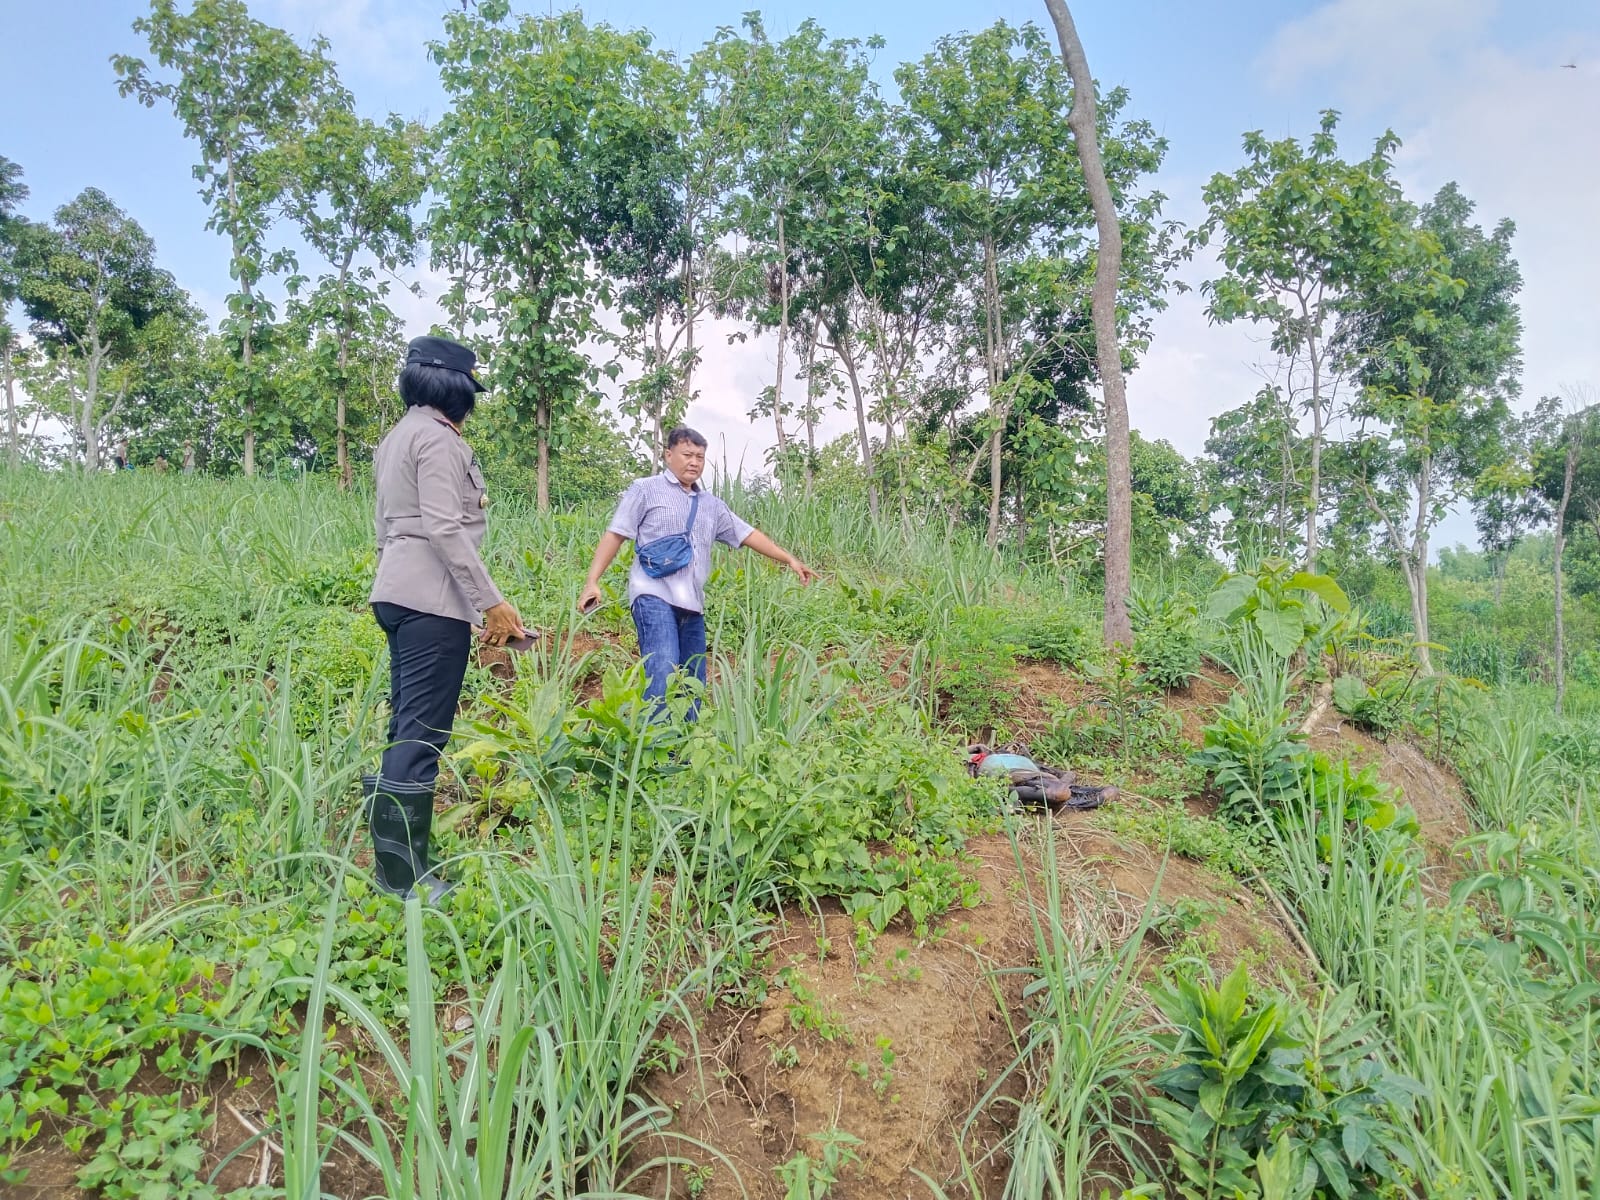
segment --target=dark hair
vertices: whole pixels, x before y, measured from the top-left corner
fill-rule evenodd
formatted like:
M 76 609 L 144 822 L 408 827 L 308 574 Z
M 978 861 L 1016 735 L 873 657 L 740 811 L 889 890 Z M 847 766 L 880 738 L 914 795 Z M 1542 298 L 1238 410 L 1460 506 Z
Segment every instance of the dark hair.
M 682 442 L 688 442 L 703 449 L 707 448 L 707 441 L 705 437 L 694 429 L 684 426 L 679 426 L 670 431 L 666 440 L 666 447 L 669 451 Z
M 477 391 L 470 376 L 459 371 L 425 364 L 409 363 L 403 367 L 398 383 L 399 393 L 407 408 L 420 405 L 436 408 L 450 421 L 459 423 L 474 409 Z

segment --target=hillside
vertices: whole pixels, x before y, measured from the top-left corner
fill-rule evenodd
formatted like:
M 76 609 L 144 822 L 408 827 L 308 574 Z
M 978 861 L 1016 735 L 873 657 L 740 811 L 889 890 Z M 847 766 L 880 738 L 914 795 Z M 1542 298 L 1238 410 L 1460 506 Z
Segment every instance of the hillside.
M 441 843 L 463 885 L 437 913 L 393 903 L 370 886 L 355 780 L 375 760 L 385 719 L 383 642 L 362 604 L 371 566 L 365 501 L 320 487 L 129 476 L 88 479 L 0 474 L 0 924 L 8 966 L 0 968 L 0 1165 L 10 1195 L 418 1194 L 819 1197 L 1230 1194 L 1261 1195 L 1276 1170 L 1307 1181 L 1312 1195 L 1567 1196 L 1593 1185 L 1600 830 L 1590 804 L 1600 749 L 1586 726 L 1532 719 L 1508 699 L 1461 687 L 1356 720 L 1331 703 L 1333 677 L 1377 664 L 1323 609 L 1292 656 L 1273 657 L 1236 621 L 1205 616 L 1215 572 L 1145 592 L 1131 654 L 1098 651 L 1096 596 L 1086 581 L 1015 564 L 929 522 L 877 526 L 852 507 L 734 496 L 735 504 L 822 571 L 808 590 L 749 555 L 723 554 L 707 597 L 715 659 L 700 722 L 652 725 L 638 695 L 631 628 L 616 596 L 587 620 L 571 604 L 604 514 L 540 516 L 505 503 L 494 511 L 489 565 L 541 639 L 528 654 L 481 653 L 470 674 L 437 806 Z M 1014 745 L 1121 793 L 1094 812 L 1021 812 L 964 766 L 971 741 Z M 1199 1101 L 1209 1027 L 1248 1083 Z M 1507 1104 L 1472 1102 L 1497 1085 Z

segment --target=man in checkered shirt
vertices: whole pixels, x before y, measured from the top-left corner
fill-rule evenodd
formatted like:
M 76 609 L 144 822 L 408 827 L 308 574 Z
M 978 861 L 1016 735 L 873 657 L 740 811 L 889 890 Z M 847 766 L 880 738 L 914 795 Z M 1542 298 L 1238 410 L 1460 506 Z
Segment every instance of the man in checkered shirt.
M 628 576 L 628 596 L 647 676 L 646 697 L 662 705 L 671 674 L 683 669 L 705 685 L 706 640 L 703 597 L 714 542 L 747 547 L 791 569 L 805 586 L 815 577 L 812 569 L 733 513 L 728 506 L 698 483 L 705 467 L 707 440 L 694 430 L 681 426 L 668 434 L 663 472 L 634 482 L 623 495 L 608 528 L 598 542 L 579 601 L 580 611 L 592 611 L 603 599 L 598 582 L 627 539 L 642 544 L 685 532 L 694 498 L 700 496 L 694 524 L 688 535 L 694 551 L 690 563 L 672 574 L 653 579 L 636 558 Z

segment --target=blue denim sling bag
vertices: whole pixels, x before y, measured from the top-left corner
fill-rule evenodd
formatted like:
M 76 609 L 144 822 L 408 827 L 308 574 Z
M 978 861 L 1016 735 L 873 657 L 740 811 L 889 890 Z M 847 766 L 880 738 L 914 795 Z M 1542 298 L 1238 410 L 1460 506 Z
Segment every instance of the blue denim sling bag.
M 636 557 L 644 571 L 650 578 L 660 578 L 674 573 L 686 567 L 693 561 L 694 550 L 690 536 L 694 526 L 700 495 L 698 489 L 693 496 L 685 531 L 680 534 L 672 534 L 636 547 Z

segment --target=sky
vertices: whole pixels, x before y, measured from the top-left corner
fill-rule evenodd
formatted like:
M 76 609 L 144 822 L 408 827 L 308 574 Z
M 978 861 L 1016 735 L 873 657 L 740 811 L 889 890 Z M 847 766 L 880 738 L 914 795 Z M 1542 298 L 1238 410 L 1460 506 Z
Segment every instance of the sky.
M 1522 407 L 1543 395 L 1600 384 L 1600 7 L 1592 0 L 1229 0 L 1077 0 L 1072 9 L 1092 70 L 1103 88 L 1121 85 L 1132 95 L 1125 116 L 1148 120 L 1169 143 L 1167 159 L 1151 185 L 1167 195 L 1166 215 L 1192 226 L 1204 216 L 1200 190 L 1211 174 L 1241 166 L 1243 133 L 1308 137 L 1326 107 L 1341 111 L 1340 145 L 1349 157 L 1363 157 L 1386 128 L 1400 136 L 1396 173 L 1411 200 L 1425 201 L 1450 179 L 1460 184 L 1486 228 L 1507 217 L 1518 227 L 1513 247 L 1524 277 Z M 103 189 L 153 236 L 160 261 L 214 318 L 230 288 L 226 244 L 205 228 L 207 215 L 190 172 L 197 157 L 171 112 L 118 97 L 110 56 L 147 50 L 130 25 L 148 6 L 135 0 L 0 0 L 0 153 L 22 165 L 31 195 L 23 211 L 42 220 L 88 185 Z M 1188 285 L 1155 320 L 1153 344 L 1127 383 L 1132 426 L 1193 456 L 1201 453 L 1212 417 L 1249 399 L 1272 373 L 1273 357 L 1259 329 L 1208 324 L 1198 285 L 1216 271 L 1212 260 L 1197 257 L 1178 272 Z M 322 34 L 364 113 L 434 119 L 446 103 L 425 46 L 454 0 L 249 0 L 253 15 L 304 40 Z M 769 33 L 779 37 L 812 16 L 834 37 L 884 37 L 875 73 L 892 96 L 894 66 L 925 54 L 939 37 L 1006 22 L 1034 21 L 1054 36 L 1043 0 L 786 0 L 761 6 Z M 776 344 L 770 337 L 731 345 L 710 337 L 690 421 L 713 439 L 713 457 L 757 471 L 774 438 L 770 420 L 752 424 L 745 414 L 774 371 Z M 581 6 L 588 19 L 652 32 L 658 45 L 686 55 L 759 0 L 598 0 Z M 424 295 L 394 294 L 410 335 L 427 332 L 445 281 L 424 263 L 411 273 Z M 1469 514 L 1448 517 L 1434 545 L 1475 541 Z M 840 413 L 826 432 L 846 432 L 850 420 Z

